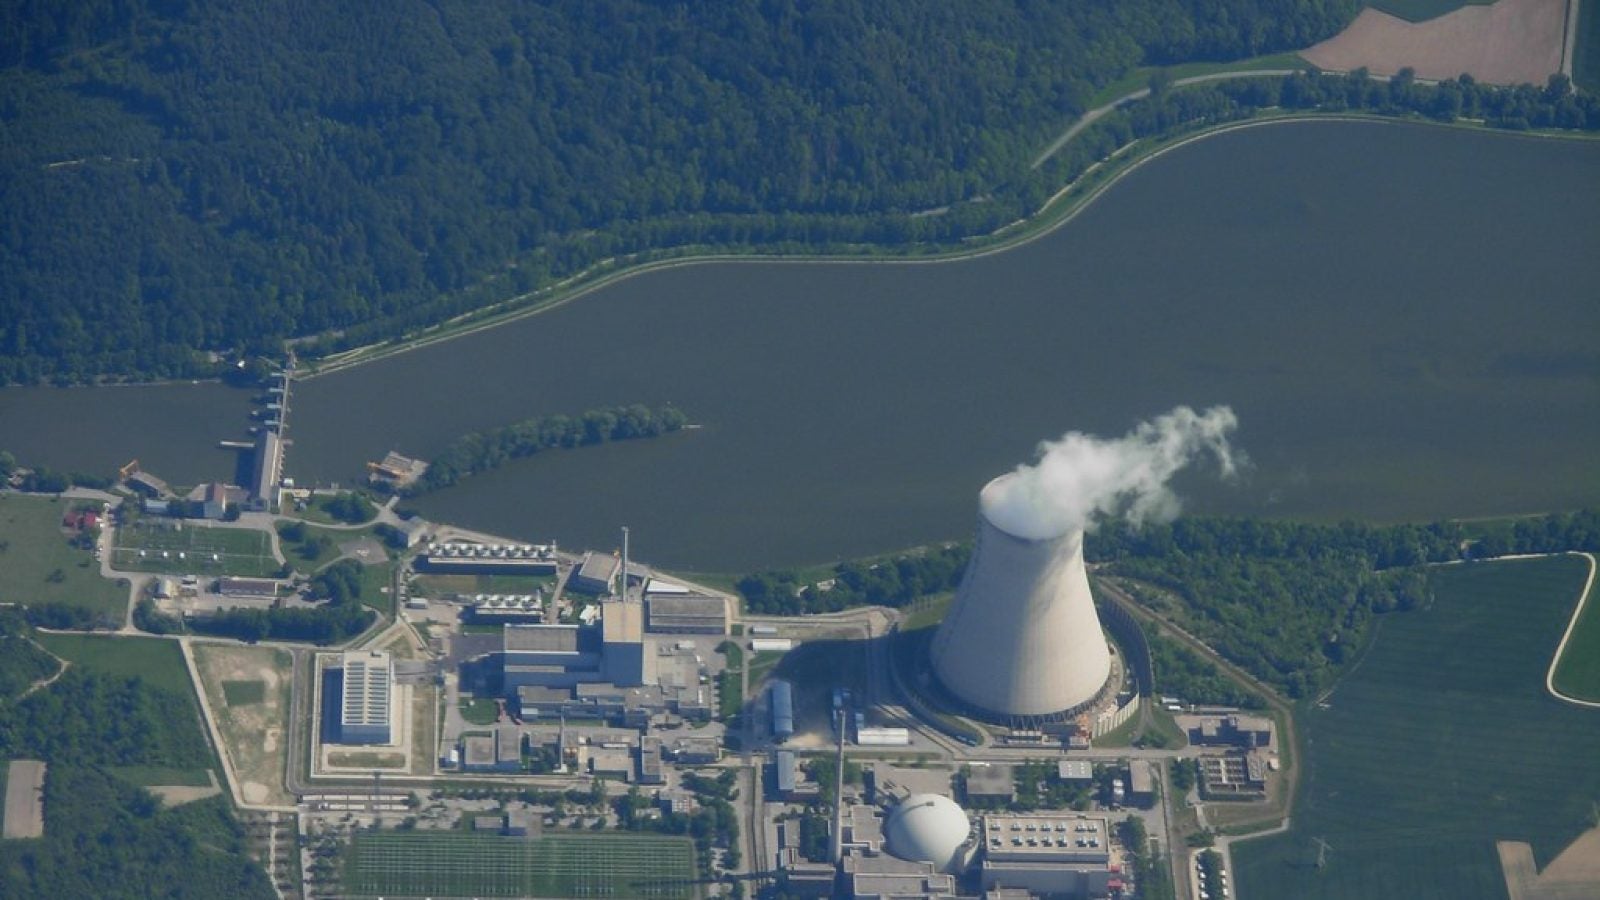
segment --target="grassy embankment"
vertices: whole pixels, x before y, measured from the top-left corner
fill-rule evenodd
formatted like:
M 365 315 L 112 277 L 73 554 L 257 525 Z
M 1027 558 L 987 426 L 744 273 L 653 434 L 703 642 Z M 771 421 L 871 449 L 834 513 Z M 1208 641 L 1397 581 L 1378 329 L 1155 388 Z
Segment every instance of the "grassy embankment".
M 1556 662 L 1552 680 L 1553 687 L 1564 696 L 1583 701 L 1600 702 L 1600 602 L 1594 597 L 1595 589 L 1591 586 L 1588 597 L 1579 600 L 1583 606 L 1560 658 Z
M 57 603 L 84 608 L 120 619 L 126 614 L 127 585 L 103 579 L 90 551 L 72 546 L 60 527 L 62 517 L 73 506 L 73 501 L 48 497 L 21 495 L 0 495 L 0 601 L 27 604 Z
M 1381 896 L 1432 898 L 1504 897 L 1504 884 L 1493 845 L 1496 840 L 1528 841 L 1542 865 L 1590 824 L 1600 793 L 1600 720 L 1589 710 L 1558 702 L 1545 693 L 1544 678 L 1550 652 L 1567 625 L 1575 594 L 1588 573 L 1586 561 L 1565 556 L 1441 567 L 1432 574 L 1433 605 L 1392 617 L 1362 663 L 1305 721 L 1309 754 L 1306 779 L 1291 832 L 1235 845 L 1233 853 L 1242 896 L 1293 896 L 1310 900 Z M 1316 867 L 1317 839 L 1329 845 L 1324 866 Z

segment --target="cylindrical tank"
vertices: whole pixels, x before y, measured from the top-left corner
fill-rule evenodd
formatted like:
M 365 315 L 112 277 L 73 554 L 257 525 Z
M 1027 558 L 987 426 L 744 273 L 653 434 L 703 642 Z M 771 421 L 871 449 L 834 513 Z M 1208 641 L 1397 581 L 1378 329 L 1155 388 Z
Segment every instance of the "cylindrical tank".
M 1000 720 L 1050 717 L 1071 711 L 1095 698 L 1110 677 L 1110 653 L 1093 604 L 1083 562 L 1081 528 L 1041 538 L 1021 537 L 999 527 L 989 516 L 990 500 L 1000 493 L 1010 473 L 992 481 L 982 491 L 978 534 L 972 557 L 954 603 L 933 641 L 930 656 L 935 674 L 948 692 L 979 712 Z

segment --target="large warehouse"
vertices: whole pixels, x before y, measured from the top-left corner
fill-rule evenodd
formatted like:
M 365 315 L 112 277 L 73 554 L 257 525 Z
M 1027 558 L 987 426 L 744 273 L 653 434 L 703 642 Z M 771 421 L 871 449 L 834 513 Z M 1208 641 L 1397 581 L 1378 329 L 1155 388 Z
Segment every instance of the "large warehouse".
M 349 651 L 341 655 L 342 680 L 340 727 L 340 744 L 392 744 L 391 714 L 394 679 L 392 661 L 388 653 L 377 651 Z
M 1022 888 L 1035 893 L 1057 896 L 1096 897 L 1106 895 L 1111 877 L 1111 853 L 1109 823 L 1105 818 L 1077 815 L 1028 814 L 986 816 L 983 821 L 982 834 L 984 856 L 981 868 L 982 885 L 985 890 L 996 887 Z

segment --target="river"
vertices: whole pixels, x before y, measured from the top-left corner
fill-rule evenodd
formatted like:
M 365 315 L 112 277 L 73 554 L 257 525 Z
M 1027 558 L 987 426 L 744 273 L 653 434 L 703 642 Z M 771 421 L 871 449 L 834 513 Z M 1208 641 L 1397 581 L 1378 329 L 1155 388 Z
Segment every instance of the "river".
M 1600 145 L 1408 125 L 1323 121 L 1249 128 L 1191 143 L 1137 169 L 1061 230 L 1009 252 L 953 263 L 716 262 L 648 273 L 551 312 L 299 385 L 287 471 L 303 483 L 349 482 L 389 448 L 426 458 L 458 434 L 532 416 L 616 403 L 676 404 L 701 428 L 661 439 L 537 456 L 420 500 L 427 515 L 510 535 L 609 549 L 629 524 L 637 557 L 671 567 L 713 572 L 822 561 L 969 535 L 983 481 L 1028 458 L 1037 440 L 1075 429 L 1113 435 L 1176 404 L 1232 404 L 1252 467 L 1233 484 L 1196 473 L 1178 483 L 1192 510 L 1232 514 L 1386 520 L 1502 514 L 1600 504 L 1600 301 Z M 25 460 L 103 471 L 134 456 L 168 480 L 185 483 L 232 471 L 216 440 L 241 434 L 249 395 L 216 385 L 0 391 L 0 443 Z

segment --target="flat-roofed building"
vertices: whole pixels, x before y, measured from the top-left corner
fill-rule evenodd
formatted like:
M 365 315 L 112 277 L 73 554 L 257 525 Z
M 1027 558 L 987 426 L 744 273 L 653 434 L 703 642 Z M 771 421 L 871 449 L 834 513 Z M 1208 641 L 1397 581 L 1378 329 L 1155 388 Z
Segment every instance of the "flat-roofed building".
M 469 770 L 492 770 L 496 768 L 496 743 L 493 735 L 481 734 L 466 735 L 462 740 L 462 768 Z
M 1002 805 L 1011 801 L 1015 795 L 1015 782 L 1012 767 L 1004 765 L 970 766 L 966 779 L 966 793 L 968 800 L 987 806 Z
M 1203 716 L 1188 729 L 1190 743 L 1207 746 L 1230 745 L 1248 749 L 1270 747 L 1274 726 L 1272 720 L 1266 717 L 1247 715 Z
M 505 691 L 514 694 L 521 686 L 536 685 L 552 687 L 569 687 L 581 683 L 601 680 L 601 648 L 593 629 L 585 629 L 577 625 L 549 624 L 530 625 L 508 624 L 503 630 L 503 673 Z
M 1022 814 L 985 816 L 982 823 L 982 844 L 981 885 L 986 890 L 996 887 L 1019 888 L 1042 894 L 1088 897 L 1105 896 L 1111 876 L 1110 826 L 1107 819 L 1083 815 Z
M 1130 763 L 1128 800 L 1133 804 L 1142 807 L 1147 808 L 1153 804 L 1155 799 L 1154 778 L 1148 761 L 1140 760 L 1135 760 Z
M 601 604 L 601 623 L 603 670 L 606 680 L 618 686 L 631 687 L 652 683 L 655 679 L 655 654 L 647 652 L 643 636 L 644 611 L 639 603 L 625 601 L 608 601 Z
M 572 574 L 568 584 L 572 589 L 593 594 L 608 595 L 615 592 L 616 579 L 621 567 L 620 559 L 613 555 L 590 552 L 586 553 L 580 566 Z
M 1074 783 L 1091 782 L 1094 778 L 1093 765 L 1089 760 L 1059 760 L 1058 765 L 1058 776 L 1061 780 Z
M 880 873 L 868 872 L 851 874 L 851 896 L 857 900 L 920 900 L 924 898 L 956 898 L 954 878 L 950 875 L 941 873 Z
M 277 596 L 280 582 L 270 579 L 239 577 L 224 577 L 218 579 L 216 585 L 217 593 L 231 597 L 260 597 L 273 598 Z
M 796 756 L 793 751 L 785 750 L 779 750 L 774 753 L 773 761 L 774 773 L 774 786 L 777 796 L 784 798 L 792 797 L 795 793 L 798 781 L 798 768 Z
M 379 651 L 349 651 L 341 655 L 341 666 L 343 674 L 340 723 L 340 742 L 348 744 L 392 744 L 393 666 L 390 654 Z
M 270 511 L 276 502 L 276 490 L 281 479 L 282 445 L 279 435 L 269 428 L 264 428 L 257 434 L 250 502 L 253 508 Z
M 664 594 L 647 594 L 644 601 L 647 613 L 647 628 L 652 633 L 713 634 L 719 635 L 727 633 L 727 605 L 722 597 L 695 594 L 668 593 Z

